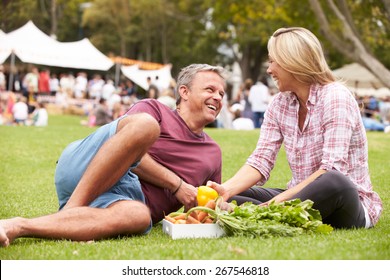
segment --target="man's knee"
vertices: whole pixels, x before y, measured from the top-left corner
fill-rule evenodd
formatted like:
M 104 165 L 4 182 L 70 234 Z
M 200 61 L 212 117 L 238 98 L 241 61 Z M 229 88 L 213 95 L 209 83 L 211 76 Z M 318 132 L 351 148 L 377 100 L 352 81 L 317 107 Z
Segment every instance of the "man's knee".
M 135 213 L 136 215 L 136 223 L 141 227 L 139 228 L 144 228 L 145 230 L 150 226 L 151 220 L 151 214 L 150 210 L 146 205 L 142 203 L 137 201 L 133 201 L 134 203 L 135 204 L 128 208 L 128 212 L 130 221 L 131 220 Z
M 136 114 L 130 115 L 125 118 L 121 120 L 118 126 L 118 131 L 121 131 L 123 133 L 128 133 L 133 139 L 138 138 L 143 142 L 148 139 L 152 143 L 157 140 L 160 134 L 160 127 L 156 119 L 155 119 L 150 115 L 146 113 L 138 113 Z
M 121 217 L 119 222 L 123 225 L 125 232 L 130 234 L 137 233 L 142 233 L 146 231 L 149 227 L 151 222 L 151 214 L 149 208 L 145 204 L 138 201 L 119 201 L 108 208 L 112 208 L 116 213 L 112 214 L 118 217 Z

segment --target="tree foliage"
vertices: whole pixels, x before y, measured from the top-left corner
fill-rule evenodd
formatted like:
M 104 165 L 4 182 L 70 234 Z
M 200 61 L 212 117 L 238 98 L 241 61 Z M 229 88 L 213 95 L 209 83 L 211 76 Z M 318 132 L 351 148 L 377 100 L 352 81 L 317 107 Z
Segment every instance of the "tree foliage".
M 341 0 L 336 3 L 332 0 L 321 1 L 313 0 L 309 0 L 310 4 L 318 19 L 325 37 L 331 42 L 333 47 L 350 60 L 360 63 L 366 67 L 383 82 L 384 85 L 390 87 L 390 72 L 386 67 L 386 57 L 382 63 L 377 57 L 381 55 L 389 56 L 388 51 L 382 52 L 389 49 L 390 45 L 389 41 L 390 37 L 388 33 L 389 29 L 388 15 L 380 1 L 367 1 Z
M 300 25 L 304 23 L 297 14 L 305 14 L 307 10 L 300 2 L 298 6 L 296 1 L 253 0 L 242 1 L 233 0 L 210 0 L 210 4 L 213 8 L 213 21 L 222 43 L 228 45 L 231 49 L 234 56 L 234 60 L 239 63 L 242 71 L 243 78 L 251 78 L 255 81 L 264 69 L 262 69 L 262 64 L 267 58 L 267 49 L 266 45 L 269 38 L 276 29 L 283 26 Z M 311 23 L 309 19 L 314 17 L 309 14 L 305 21 Z
M 332 68 L 341 67 L 344 63 L 355 61 L 367 66 L 375 73 L 386 73 L 390 67 L 390 0 L 342 0 L 338 1 L 326 0 L 306 0 L 300 1 L 278 0 L 93 0 L 4 0 L 0 10 L 0 28 L 5 32 L 9 32 L 25 24 L 28 20 L 32 20 L 39 28 L 48 34 L 54 33 L 59 41 L 73 41 L 88 37 L 98 49 L 107 54 L 154 62 L 174 64 L 173 73 L 177 73 L 181 67 L 194 62 L 227 65 L 238 62 L 241 68 L 243 78 L 256 79 L 264 70 L 263 64 L 267 59 L 266 43 L 269 37 L 277 28 L 289 26 L 303 26 L 313 31 L 322 41 L 327 58 Z

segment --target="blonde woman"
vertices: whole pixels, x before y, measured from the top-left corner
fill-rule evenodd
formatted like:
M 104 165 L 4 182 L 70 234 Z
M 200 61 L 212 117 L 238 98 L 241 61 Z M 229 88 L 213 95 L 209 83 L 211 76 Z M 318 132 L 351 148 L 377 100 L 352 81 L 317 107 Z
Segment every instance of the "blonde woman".
M 382 211 L 382 203 L 377 193 L 372 190 L 368 167 L 367 139 L 357 102 L 347 88 L 336 80 L 326 62 L 320 42 L 308 29 L 297 27 L 278 29 L 268 41 L 269 63 L 267 72 L 274 80 L 280 92 L 274 98 L 267 110 L 259 139 L 256 148 L 247 160 L 245 165 L 230 179 L 221 185 L 211 182 L 207 183 L 212 186 L 227 200 L 235 200 L 239 203 L 250 201 L 265 205 L 272 201 L 280 202 L 297 198 L 304 200 L 309 199 L 314 202 L 313 207 L 320 211 L 324 222 L 336 228 L 369 228 L 376 224 Z M 274 166 L 275 160 L 282 144 L 284 144 L 292 176 L 285 189 L 259 187 L 266 183 Z

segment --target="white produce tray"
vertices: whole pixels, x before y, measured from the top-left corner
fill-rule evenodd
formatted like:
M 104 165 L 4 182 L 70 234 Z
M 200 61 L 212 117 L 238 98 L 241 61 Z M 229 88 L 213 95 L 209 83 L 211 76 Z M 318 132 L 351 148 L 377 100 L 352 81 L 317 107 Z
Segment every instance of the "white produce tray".
M 162 224 L 163 230 L 166 234 L 170 235 L 171 239 L 192 238 L 217 238 L 225 235 L 223 229 L 217 224 L 174 224 L 164 219 Z

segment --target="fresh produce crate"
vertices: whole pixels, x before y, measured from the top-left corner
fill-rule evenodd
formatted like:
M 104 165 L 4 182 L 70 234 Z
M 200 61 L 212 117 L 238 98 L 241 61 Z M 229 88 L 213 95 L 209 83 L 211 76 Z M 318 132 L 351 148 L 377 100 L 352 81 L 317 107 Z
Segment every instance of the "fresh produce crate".
M 218 224 L 174 224 L 164 219 L 162 224 L 163 232 L 169 235 L 172 239 L 193 238 L 217 238 L 222 236 L 226 234 Z

